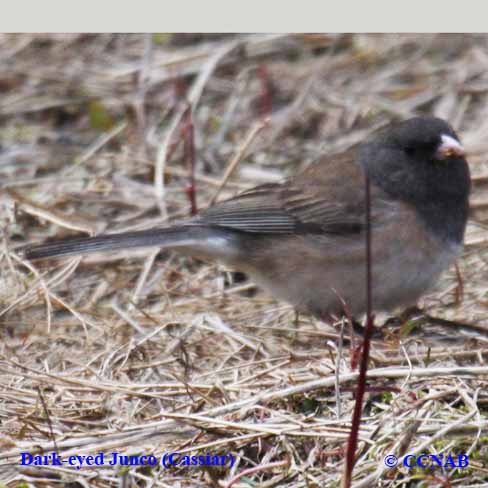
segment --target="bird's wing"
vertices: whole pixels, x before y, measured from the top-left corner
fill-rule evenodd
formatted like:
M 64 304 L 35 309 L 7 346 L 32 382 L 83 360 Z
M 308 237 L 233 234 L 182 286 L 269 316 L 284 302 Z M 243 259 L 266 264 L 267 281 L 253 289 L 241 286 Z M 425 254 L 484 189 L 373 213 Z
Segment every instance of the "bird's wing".
M 195 223 L 211 225 L 252 233 L 293 233 L 297 223 L 297 218 L 283 206 L 280 198 L 285 184 L 276 183 L 261 185 L 215 205 L 202 212 Z
M 350 161 L 344 163 L 351 167 L 339 169 L 337 164 L 328 164 L 324 162 L 313 167 L 293 179 L 284 182 L 261 185 L 215 205 L 204 211 L 194 223 L 212 225 L 252 233 L 272 234 L 315 233 L 341 235 L 357 234 L 364 228 L 365 220 L 363 177 L 359 168 Z

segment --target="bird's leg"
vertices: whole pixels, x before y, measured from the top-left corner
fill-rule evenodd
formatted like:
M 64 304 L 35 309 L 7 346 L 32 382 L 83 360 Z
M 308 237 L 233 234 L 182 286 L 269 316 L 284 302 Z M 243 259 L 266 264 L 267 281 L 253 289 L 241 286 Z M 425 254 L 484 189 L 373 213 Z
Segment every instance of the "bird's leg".
M 358 321 L 354 319 L 352 321 L 352 328 L 355 334 L 361 337 L 364 337 L 365 329 L 365 327 Z M 381 329 L 381 327 L 374 326 L 373 331 L 372 338 L 382 338 L 383 336 Z

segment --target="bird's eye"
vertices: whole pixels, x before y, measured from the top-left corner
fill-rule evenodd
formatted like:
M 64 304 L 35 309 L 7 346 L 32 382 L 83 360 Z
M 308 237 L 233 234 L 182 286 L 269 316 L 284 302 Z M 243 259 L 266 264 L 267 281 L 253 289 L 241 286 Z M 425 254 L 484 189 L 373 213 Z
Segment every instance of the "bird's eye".
M 406 146 L 405 148 L 404 146 L 404 151 L 407 156 L 413 156 L 415 154 L 416 150 L 413 146 Z

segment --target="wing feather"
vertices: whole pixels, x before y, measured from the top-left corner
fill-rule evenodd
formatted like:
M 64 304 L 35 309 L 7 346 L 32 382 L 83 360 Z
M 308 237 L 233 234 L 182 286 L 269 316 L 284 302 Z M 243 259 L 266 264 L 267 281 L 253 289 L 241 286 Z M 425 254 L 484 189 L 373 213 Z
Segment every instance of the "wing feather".
M 292 187 L 290 182 L 263 185 L 245 192 L 205 210 L 195 222 L 224 227 L 244 232 L 268 234 L 317 233 L 348 235 L 356 234 L 363 229 L 364 219 L 364 210 L 362 205 L 347 205 L 328 200 L 327 195 L 319 194 L 324 189 L 318 187 L 305 190 Z

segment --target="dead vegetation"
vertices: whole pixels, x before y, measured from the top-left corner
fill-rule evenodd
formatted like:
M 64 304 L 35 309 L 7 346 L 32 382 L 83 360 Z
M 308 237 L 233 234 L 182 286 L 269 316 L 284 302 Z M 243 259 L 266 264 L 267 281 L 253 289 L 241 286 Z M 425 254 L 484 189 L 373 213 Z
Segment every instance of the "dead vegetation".
M 2 240 L 0 255 L 0 480 L 7 486 L 183 486 L 340 487 L 357 371 L 352 368 L 349 342 L 340 345 L 340 331 L 308 317 L 295 318 L 293 310 L 220 267 L 172 254 L 143 250 L 37 264 L 22 262 L 15 254 L 16 245 L 56 236 L 142 228 L 190 214 L 192 190 L 199 208 L 242 189 L 295 172 L 325 152 L 332 155 L 358 143 L 378 126 L 422 112 L 447 118 L 460 133 L 468 151 L 474 183 L 472 210 L 464 257 L 459 263 L 462 285 L 453 268 L 424 303 L 429 315 L 474 324 L 476 328 L 424 324 L 420 332 L 411 319 L 401 327 L 387 327 L 383 339 L 372 341 L 369 392 L 366 398 L 353 486 L 478 486 L 488 479 L 487 359 L 488 297 L 488 167 L 485 156 L 488 150 L 488 37 L 471 35 L 3 35 L 0 39 L 0 135 L 0 225 Z M 61 455 L 111 453 L 161 456 L 173 451 L 195 454 L 234 454 L 236 462 L 232 468 L 111 466 L 73 468 L 69 466 L 19 467 L 20 452 L 41 453 L 56 451 Z M 470 453 L 470 468 L 459 470 L 388 469 L 382 461 L 387 454 Z

